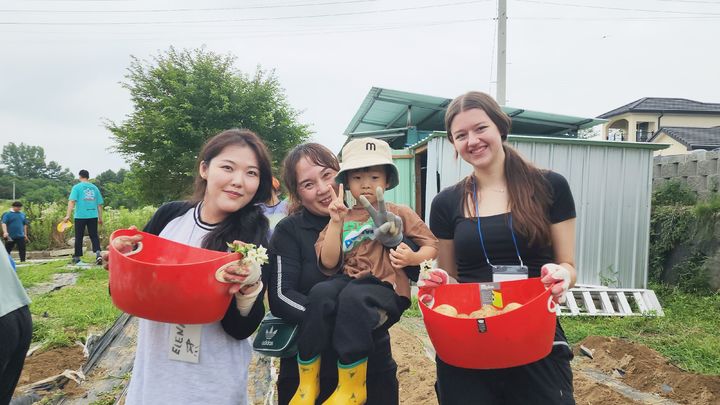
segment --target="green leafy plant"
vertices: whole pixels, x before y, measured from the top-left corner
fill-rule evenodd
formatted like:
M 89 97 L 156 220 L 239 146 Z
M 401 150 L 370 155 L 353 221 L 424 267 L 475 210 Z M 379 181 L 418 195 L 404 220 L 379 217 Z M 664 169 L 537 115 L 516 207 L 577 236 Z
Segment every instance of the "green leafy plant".
M 693 209 L 693 207 L 676 205 L 674 206 L 661 206 L 654 208 L 651 215 L 650 232 L 649 261 L 649 275 L 651 280 L 660 281 L 663 274 L 665 264 L 671 251 L 682 243 L 688 240 L 694 229 L 696 221 Z
M 694 205 L 697 201 L 697 193 L 684 183 L 676 180 L 671 180 L 658 187 L 652 194 L 652 207 L 670 205 Z
M 613 269 L 613 265 L 609 265 L 606 269 L 600 272 L 599 276 L 601 285 L 609 287 L 621 287 L 619 280 L 619 271 Z

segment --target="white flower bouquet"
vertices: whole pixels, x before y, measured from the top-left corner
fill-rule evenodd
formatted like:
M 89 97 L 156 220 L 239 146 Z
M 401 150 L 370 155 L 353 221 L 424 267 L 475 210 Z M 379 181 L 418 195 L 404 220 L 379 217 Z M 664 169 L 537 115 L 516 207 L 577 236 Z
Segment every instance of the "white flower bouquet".
M 231 251 L 242 254 L 242 258 L 240 261 L 240 265 L 247 268 L 249 272 L 249 274 L 242 284 L 247 285 L 256 283 L 261 278 L 261 266 L 268 263 L 269 261 L 266 248 L 261 245 L 257 246 L 253 244 L 245 244 L 237 245 L 230 243 L 226 243 Z

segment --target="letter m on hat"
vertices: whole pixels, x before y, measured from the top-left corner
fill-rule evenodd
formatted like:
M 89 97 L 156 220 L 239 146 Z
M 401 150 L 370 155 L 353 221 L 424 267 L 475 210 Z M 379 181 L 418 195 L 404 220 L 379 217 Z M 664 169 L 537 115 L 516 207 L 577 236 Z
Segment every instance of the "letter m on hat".
M 367 142 L 365 145 L 366 152 L 367 151 L 376 151 L 376 144 L 373 142 Z

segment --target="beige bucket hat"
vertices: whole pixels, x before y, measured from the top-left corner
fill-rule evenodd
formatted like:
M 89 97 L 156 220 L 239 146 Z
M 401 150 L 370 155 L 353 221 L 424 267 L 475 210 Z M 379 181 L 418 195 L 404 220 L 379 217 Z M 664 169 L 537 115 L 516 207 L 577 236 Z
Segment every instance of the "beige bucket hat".
M 398 185 L 399 181 L 398 171 L 392 160 L 392 152 L 388 143 L 379 139 L 371 138 L 356 138 L 347 143 L 343 148 L 341 154 L 340 170 L 335 179 L 337 183 L 343 183 L 347 188 L 347 180 L 346 175 L 348 171 L 363 168 L 379 165 L 388 165 L 388 184 L 387 191 Z

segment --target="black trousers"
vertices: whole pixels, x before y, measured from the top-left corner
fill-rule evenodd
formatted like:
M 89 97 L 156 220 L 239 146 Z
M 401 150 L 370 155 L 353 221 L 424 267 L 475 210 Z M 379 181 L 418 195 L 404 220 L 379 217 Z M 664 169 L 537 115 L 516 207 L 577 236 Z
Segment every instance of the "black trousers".
M 5 247 L 9 255 L 14 246 L 17 245 L 20 259 L 21 262 L 24 262 L 26 259 L 26 242 L 24 237 L 19 237 L 15 239 L 10 239 L 5 242 Z
M 87 226 L 88 234 L 91 240 L 92 248 L 93 252 L 97 252 L 101 251 L 98 233 L 98 218 L 86 218 L 84 219 L 75 219 L 74 222 L 75 232 L 74 257 L 78 258 L 83 256 L 83 241 L 85 230 Z
M 0 359 L 0 405 L 5 405 L 9 404 L 18 381 L 25 361 L 25 357 L 30 345 L 32 334 L 32 324 L 31 315 L 28 306 L 24 306 L 1 317 L 0 318 Z
M 367 375 L 366 379 L 367 399 L 366 404 L 371 405 L 399 405 L 399 385 L 396 374 L 396 367 L 383 372 Z M 277 383 L 278 397 L 278 401 L 279 405 L 287 405 L 296 391 L 299 383 L 298 378 L 279 378 Z M 316 404 L 322 404 L 334 391 L 338 384 L 337 372 L 332 374 L 320 377 L 320 394 L 316 400 Z M 334 364 L 330 365 L 335 368 Z
M 391 284 L 381 281 L 373 276 L 355 279 L 345 275 L 337 275 L 316 285 L 309 291 L 305 317 L 300 327 L 298 342 L 298 353 L 301 359 L 308 360 L 320 354 L 331 342 L 342 364 L 351 364 L 367 356 L 374 348 L 373 331 L 379 327 L 388 328 L 398 321 L 403 312 L 410 304 L 409 299 L 396 294 Z M 381 318 L 378 310 L 383 310 L 387 315 L 387 320 L 378 327 Z
M 436 357 L 437 379 L 435 388 L 440 405 L 486 404 L 491 405 L 523 405 L 527 404 L 546 405 L 574 405 L 572 374 L 570 363 L 572 353 L 567 345 L 555 345 L 550 354 L 539 361 L 523 366 L 504 369 L 484 370 L 465 369 L 451 366 Z

